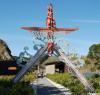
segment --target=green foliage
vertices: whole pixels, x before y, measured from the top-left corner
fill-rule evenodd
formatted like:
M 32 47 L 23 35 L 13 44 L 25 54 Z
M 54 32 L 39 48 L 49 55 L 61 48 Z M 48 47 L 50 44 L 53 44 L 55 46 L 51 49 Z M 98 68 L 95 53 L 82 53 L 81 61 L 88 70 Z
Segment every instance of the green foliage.
M 84 59 L 86 64 L 82 67 L 86 70 L 87 68 L 87 71 L 93 71 L 91 72 L 100 71 L 100 44 L 94 44 L 89 48 L 89 52 L 86 58 Z
M 23 82 L 17 83 L 18 84 L 13 84 L 10 82 L 4 81 L 4 83 L 3 81 L 1 86 L 0 84 L 0 95 L 32 95 L 33 94 L 34 95 L 34 91 L 30 86 Z M 0 83 L 1 84 L 1 81 Z M 5 84 L 5 85 L 4 86 L 4 84 Z
M 49 75 L 51 74 L 47 75 L 47 77 L 56 82 L 63 85 L 64 86 L 70 89 L 72 93 L 72 95 L 81 95 L 83 93 L 85 95 L 87 95 L 87 92 L 84 88 L 84 87 L 75 76 L 72 76 L 68 73 L 65 73 L 61 74 L 57 74 Z
M 31 82 L 36 79 L 36 76 L 34 72 L 29 72 L 25 75 L 24 76 L 21 80 L 22 81 L 27 82 Z
M 84 87 L 80 82 L 75 76 L 72 76 L 68 73 L 64 73 L 62 74 L 51 74 L 53 75 L 49 74 L 48 73 L 47 77 L 56 82 L 61 84 L 67 88 L 69 88 L 71 90 L 72 94 L 73 95 L 88 95 L 88 91 L 86 91 Z M 99 75 L 95 75 L 90 78 L 89 77 L 90 84 L 91 82 L 94 88 L 95 88 L 97 93 L 100 93 L 100 76 Z
M 100 44 L 93 44 L 89 49 L 88 57 L 91 58 L 96 58 L 98 61 L 100 58 Z
M 86 65 L 87 64 L 91 64 L 90 60 L 86 59 L 85 60 Z
M 71 58 L 71 60 L 77 60 L 78 59 L 78 55 L 76 54 L 74 54 Z
M 96 74 L 94 75 L 90 78 L 89 79 L 93 86 L 96 90 L 97 93 L 100 93 L 100 75 Z
M 28 84 L 36 78 L 34 76 L 36 75 L 32 72 L 30 72 L 26 75 L 25 75 L 21 81 L 17 83 L 13 84 L 11 81 L 11 79 L 15 76 L 0 76 L 0 95 L 35 95 L 35 90 L 34 92 L 33 88 Z

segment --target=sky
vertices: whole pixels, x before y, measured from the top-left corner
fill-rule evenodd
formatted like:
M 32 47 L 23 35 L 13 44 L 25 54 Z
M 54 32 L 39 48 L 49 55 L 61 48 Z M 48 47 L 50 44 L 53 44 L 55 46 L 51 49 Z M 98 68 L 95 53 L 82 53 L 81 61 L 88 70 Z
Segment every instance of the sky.
M 22 26 L 37 26 L 37 27 L 41 26 L 45 27 L 45 21 L 47 14 L 47 7 L 49 3 L 52 3 L 54 11 L 54 17 L 56 20 L 57 27 L 69 28 L 70 27 L 76 27 L 80 28 L 80 30 L 64 35 L 66 34 L 61 34 L 57 36 L 58 43 L 62 48 L 66 50 L 70 49 L 71 53 L 72 51 L 81 55 L 87 55 L 88 53 L 89 48 L 92 44 L 96 44 L 100 43 L 100 0 L 0 0 L 0 39 L 3 39 L 8 45 L 12 52 L 12 55 L 19 55 L 20 52 L 24 50 L 22 49 L 26 46 L 30 47 L 29 48 L 29 52 L 32 54 L 34 54 L 33 45 L 33 38 L 32 34 L 26 31 L 21 29 Z M 69 43 L 69 47 L 64 47 L 64 41 L 66 41 Z M 63 39 L 63 43 L 62 41 Z

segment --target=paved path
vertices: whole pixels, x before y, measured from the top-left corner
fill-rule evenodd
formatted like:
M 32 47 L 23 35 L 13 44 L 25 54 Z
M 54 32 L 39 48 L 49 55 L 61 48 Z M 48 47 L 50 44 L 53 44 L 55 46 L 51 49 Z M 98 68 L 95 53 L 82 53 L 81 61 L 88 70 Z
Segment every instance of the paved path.
M 68 94 L 63 94 L 67 92 L 65 91 L 64 93 L 64 90 L 62 91 L 56 87 L 49 81 L 45 78 L 39 78 L 37 81 L 37 95 L 70 95 Z

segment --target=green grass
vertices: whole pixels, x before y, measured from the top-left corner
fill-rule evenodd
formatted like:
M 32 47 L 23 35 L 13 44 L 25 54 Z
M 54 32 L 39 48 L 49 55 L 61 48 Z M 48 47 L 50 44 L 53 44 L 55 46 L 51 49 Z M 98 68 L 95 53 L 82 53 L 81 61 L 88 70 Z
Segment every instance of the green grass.
M 61 84 L 67 88 L 69 88 L 71 90 L 72 94 L 73 95 L 88 95 L 88 92 L 76 77 L 72 76 L 70 75 L 72 74 L 67 73 L 59 74 L 55 73 L 57 74 L 51 74 L 53 75 L 49 74 L 48 73 L 47 77 L 56 82 L 60 84 Z M 93 84 L 93 85 L 96 90 L 97 93 L 100 93 L 100 77 L 95 77 L 93 78 L 93 77 L 88 80 Z
M 34 89 L 28 84 L 35 79 L 34 75 L 35 77 L 34 73 L 31 72 L 29 73 L 23 77 L 21 81 L 17 83 L 15 83 L 15 84 L 11 82 L 11 80 L 14 76 L 9 75 L 11 76 L 0 76 L 0 95 L 35 95 L 35 93 Z

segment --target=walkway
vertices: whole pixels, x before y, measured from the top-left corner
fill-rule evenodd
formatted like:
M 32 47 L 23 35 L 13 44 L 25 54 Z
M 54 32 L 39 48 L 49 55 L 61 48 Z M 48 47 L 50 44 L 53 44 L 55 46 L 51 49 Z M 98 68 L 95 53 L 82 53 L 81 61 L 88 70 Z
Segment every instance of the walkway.
M 37 95 L 67 95 L 71 95 L 69 92 L 64 89 L 60 88 L 62 89 L 56 87 L 55 85 L 54 87 L 54 83 L 53 85 L 49 80 L 48 82 L 47 78 L 39 78 L 37 81 Z M 68 94 L 68 93 L 69 93 L 70 94 Z

